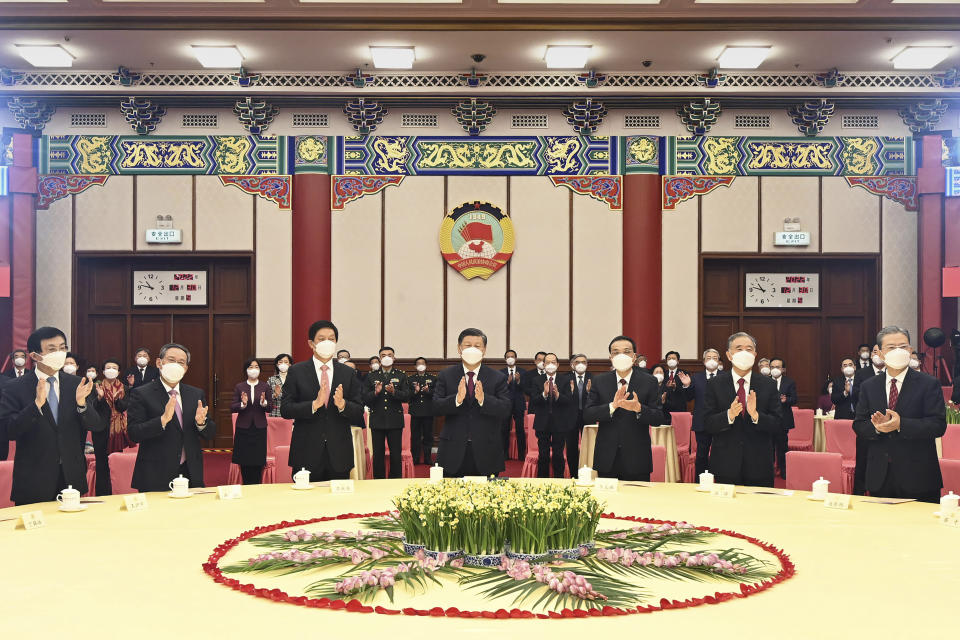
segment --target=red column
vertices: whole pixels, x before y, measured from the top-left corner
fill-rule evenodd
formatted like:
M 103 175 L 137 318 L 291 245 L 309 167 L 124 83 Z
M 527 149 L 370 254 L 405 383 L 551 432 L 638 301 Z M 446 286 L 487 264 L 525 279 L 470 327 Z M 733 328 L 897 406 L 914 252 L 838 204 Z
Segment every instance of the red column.
M 662 222 L 661 199 L 661 176 L 654 174 L 632 174 L 623 176 L 623 211 L 622 234 L 623 252 L 622 301 L 623 305 L 622 320 L 623 334 L 636 340 L 638 350 L 656 361 L 661 353 L 661 234 Z
M 13 164 L 10 168 L 9 182 L 10 192 L 10 226 L 12 233 L 10 248 L 11 284 L 11 342 L 14 348 L 24 348 L 35 323 L 35 256 L 36 238 L 35 215 L 35 196 L 37 188 L 37 172 L 33 164 L 33 137 L 28 134 L 13 134 Z
M 298 174 L 293 176 L 292 229 L 292 334 L 293 338 L 292 353 L 296 361 L 310 358 L 307 342 L 307 332 L 311 323 L 321 319 L 331 319 L 331 209 L 330 176 L 325 174 Z
M 917 187 L 919 196 L 918 227 L 918 328 L 920 335 L 913 341 L 921 345 L 923 331 L 932 327 L 942 327 L 942 269 L 944 265 L 943 244 L 943 204 L 945 184 L 945 176 L 941 160 L 941 137 L 933 135 L 921 137 L 922 151 L 922 164 L 918 169 Z

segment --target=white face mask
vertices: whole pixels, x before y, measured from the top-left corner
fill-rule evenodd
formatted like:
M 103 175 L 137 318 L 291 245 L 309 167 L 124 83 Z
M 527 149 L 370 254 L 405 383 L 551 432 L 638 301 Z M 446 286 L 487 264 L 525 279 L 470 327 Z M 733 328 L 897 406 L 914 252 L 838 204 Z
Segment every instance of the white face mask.
M 584 374 L 587 368 L 586 364 L 582 363 L 577 363 L 575 366 L 575 370 L 577 374 Z
M 542 371 L 544 369 L 544 365 L 543 361 L 536 363 L 536 367 L 537 369 Z
M 620 353 L 615 355 L 611 358 L 611 362 L 615 370 L 619 372 L 627 372 L 632 368 L 634 360 L 632 356 L 624 353 Z
M 874 365 L 878 368 L 884 365 L 884 358 L 879 355 L 879 354 L 877 355 L 872 356 L 872 361 Z M 908 360 L 909 358 L 909 353 L 908 355 Z
M 668 367 L 672 369 L 677 367 L 678 363 L 678 361 L 674 358 L 670 358 L 667 362 Z
M 416 370 L 421 373 L 425 372 L 426 368 L 426 365 L 420 364 L 416 366 Z
M 640 360 L 637 362 L 637 366 L 641 368 L 645 368 L 647 367 L 647 363 L 646 360 Z
M 717 360 L 709 359 L 704 361 L 704 365 L 707 370 L 712 371 L 716 370 L 719 364 Z
M 109 380 L 116 379 L 119 375 L 119 370 L 111 368 L 104 370 L 104 377 Z M 88 372 L 88 377 L 89 375 L 96 375 Z
M 381 365 L 384 367 L 391 367 L 394 361 L 392 357 L 389 356 L 385 356 L 381 358 Z
M 66 357 L 66 351 L 59 351 L 48 353 L 43 356 L 42 363 L 46 366 L 55 371 L 59 371 L 64 365 Z
M 91 380 L 95 380 L 98 374 L 94 371 L 89 371 L 86 373 L 86 377 Z
M 248 368 L 246 371 L 249 380 L 255 379 L 259 378 L 260 372 L 259 368 Z
M 148 358 L 144 357 L 139 357 L 136 361 L 137 365 L 142 368 L 146 367 L 148 363 Z
M 770 368 L 766 366 L 760 368 L 760 373 L 765 376 L 769 376 L 771 372 Z
M 870 353 L 868 352 L 862 352 L 860 355 L 860 359 L 865 361 L 870 359 Z
M 901 369 L 906 367 L 910 363 L 911 355 L 907 349 L 897 348 L 886 353 L 885 358 L 884 357 L 887 366 L 893 369 Z
M 338 362 L 342 364 L 345 364 L 348 360 L 348 358 L 342 357 L 340 358 L 338 358 Z
M 557 369 L 557 365 L 553 363 L 552 363 L 545 365 L 545 370 L 548 374 L 552 375 L 556 373 Z
M 658 372 L 652 375 L 657 379 L 658 383 L 662 383 L 664 379 L 664 374 Z
M 184 377 L 186 371 L 184 367 L 177 363 L 173 362 L 166 362 L 161 368 L 161 375 L 166 381 L 175 385 Z
M 782 370 L 779 368 L 772 368 L 770 371 L 770 375 L 774 378 L 779 378 L 782 374 Z
M 374 362 L 370 364 L 370 370 L 372 371 L 376 371 L 380 369 L 380 363 L 378 362 Z
M 914 369 L 919 369 L 920 365 L 920 364 L 919 360 L 912 358 L 911 357 L 909 364 L 910 367 Z
M 16 367 L 21 368 L 25 366 L 25 359 L 22 357 L 18 357 L 14 359 L 14 364 Z
M 331 340 L 321 340 L 316 342 L 313 348 L 316 354 L 320 359 L 327 360 L 333 357 L 336 352 L 336 342 Z
M 508 357 L 507 359 L 506 357 L 506 364 L 511 367 L 515 365 L 516 361 L 516 359 L 512 357 Z
M 285 373 L 289 368 L 290 364 L 282 363 L 278 365 L 278 369 L 281 373 Z
M 736 351 L 730 359 L 734 366 L 741 370 L 751 370 L 755 361 L 755 354 L 748 351 Z
M 846 366 L 848 367 L 844 367 L 842 371 L 845 376 L 849 377 L 854 375 L 855 371 L 854 367 L 850 366 Z
M 67 364 L 63 366 L 63 371 L 68 374 L 73 375 L 75 374 L 77 370 L 77 366 L 72 364 Z
M 721 362 L 720 364 L 719 362 L 718 366 L 718 370 L 721 370 L 721 372 L 724 368 Z
M 461 351 L 461 356 L 463 360 L 467 365 L 472 366 L 481 362 L 483 357 L 483 353 L 479 348 L 470 346 Z

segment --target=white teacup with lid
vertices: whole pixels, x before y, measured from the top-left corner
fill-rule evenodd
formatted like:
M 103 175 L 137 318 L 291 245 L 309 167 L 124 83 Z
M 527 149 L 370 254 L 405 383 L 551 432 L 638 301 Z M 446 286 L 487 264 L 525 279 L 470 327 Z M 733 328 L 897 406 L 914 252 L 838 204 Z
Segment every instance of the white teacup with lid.
M 304 468 L 301 468 L 301 470 L 294 474 L 293 477 L 295 484 L 298 488 L 304 488 L 309 486 L 310 472 Z
M 169 486 L 174 496 L 179 497 L 184 497 L 189 495 L 189 479 L 180 475 L 171 481 L 168 486 Z
M 61 504 L 63 509 L 77 509 L 81 506 L 80 499 L 80 492 L 72 487 L 72 485 L 68 485 L 68 487 L 62 490 L 56 497 L 57 502 Z

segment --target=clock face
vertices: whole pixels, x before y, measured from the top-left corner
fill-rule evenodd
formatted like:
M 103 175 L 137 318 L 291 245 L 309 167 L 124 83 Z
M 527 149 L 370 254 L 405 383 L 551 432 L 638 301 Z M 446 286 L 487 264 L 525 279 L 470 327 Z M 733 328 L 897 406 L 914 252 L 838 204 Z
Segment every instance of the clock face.
M 772 304 L 776 297 L 776 286 L 772 279 L 766 275 L 752 274 L 747 279 L 746 288 L 746 300 L 748 306 L 768 306 Z
M 205 306 L 207 302 L 206 282 L 207 271 L 169 271 L 139 270 L 133 272 L 133 300 L 135 305 L 156 306 Z
M 137 272 L 134 284 L 134 291 L 136 302 L 142 304 L 146 304 L 157 303 L 161 301 L 167 289 L 167 285 L 163 274 L 156 272 Z
M 745 307 L 750 308 L 805 308 L 810 309 L 819 307 L 819 273 L 784 273 L 745 273 Z

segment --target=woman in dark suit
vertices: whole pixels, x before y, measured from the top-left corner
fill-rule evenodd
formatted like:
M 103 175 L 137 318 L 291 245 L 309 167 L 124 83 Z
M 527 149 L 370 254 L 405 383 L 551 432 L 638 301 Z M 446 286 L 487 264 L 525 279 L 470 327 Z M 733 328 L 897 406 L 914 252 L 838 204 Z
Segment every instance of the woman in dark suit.
M 243 484 L 260 484 L 266 460 L 267 415 L 270 411 L 272 399 L 272 392 L 268 383 L 260 381 L 260 368 L 257 359 L 250 359 L 245 364 L 246 380 L 236 385 L 230 411 L 237 414 L 234 438 L 232 462 L 240 466 Z

